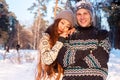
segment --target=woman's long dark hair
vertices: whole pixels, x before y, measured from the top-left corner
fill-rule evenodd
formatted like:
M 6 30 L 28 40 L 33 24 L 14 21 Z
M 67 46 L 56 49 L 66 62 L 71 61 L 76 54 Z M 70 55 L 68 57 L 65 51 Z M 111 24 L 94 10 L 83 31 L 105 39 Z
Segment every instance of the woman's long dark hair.
M 39 62 L 37 66 L 37 71 L 38 71 L 36 76 L 36 80 L 40 80 L 42 76 L 43 77 L 46 77 L 47 74 L 50 79 L 51 77 L 55 76 L 56 71 L 58 74 L 55 80 L 59 80 L 60 78 L 61 73 L 63 73 L 63 69 L 62 68 L 59 64 L 59 63 L 56 62 L 58 61 L 54 61 L 53 64 L 49 65 L 45 65 L 44 70 L 42 67 L 41 60 L 39 60 Z M 61 19 L 56 19 L 58 20 L 55 20 L 53 24 L 49 26 L 45 32 L 46 34 L 47 32 L 50 36 L 49 42 L 50 44 L 50 48 L 52 48 L 58 39 L 59 36 L 58 31 L 58 25 Z
M 61 19 L 59 19 L 55 20 L 55 22 L 51 25 L 49 26 L 45 32 L 46 34 L 47 32 L 50 36 L 50 43 L 52 47 L 58 39 L 59 34 L 58 33 L 58 23 L 59 23 Z

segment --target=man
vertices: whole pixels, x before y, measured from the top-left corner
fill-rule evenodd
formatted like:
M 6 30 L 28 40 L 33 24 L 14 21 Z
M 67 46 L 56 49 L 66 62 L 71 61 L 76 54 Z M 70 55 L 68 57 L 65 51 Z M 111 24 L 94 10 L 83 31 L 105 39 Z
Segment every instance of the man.
M 90 3 L 83 1 L 81 1 L 77 3 L 75 9 L 76 18 L 76 22 L 77 24 L 75 33 L 70 36 L 69 39 L 68 43 L 64 44 L 67 46 L 61 49 L 58 55 L 58 56 L 57 60 L 63 68 L 64 70 L 63 80 L 106 80 L 108 73 L 108 68 L 107 63 L 109 59 L 110 44 L 109 41 L 108 35 L 108 31 L 104 30 L 101 30 L 97 29 L 97 25 L 95 28 L 94 24 L 93 11 L 92 7 Z

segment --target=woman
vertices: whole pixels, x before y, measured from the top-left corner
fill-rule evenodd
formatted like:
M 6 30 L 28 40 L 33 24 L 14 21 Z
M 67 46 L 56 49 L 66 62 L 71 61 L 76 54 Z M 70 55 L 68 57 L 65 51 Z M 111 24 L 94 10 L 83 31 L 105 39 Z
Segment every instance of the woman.
M 74 21 L 74 16 L 72 11 L 68 10 L 63 10 L 65 11 L 62 11 L 57 15 L 53 24 L 49 26 L 47 30 L 46 30 L 44 34 L 43 32 L 43 37 L 41 38 L 39 47 L 40 57 L 38 65 L 38 71 L 36 76 L 36 80 L 46 80 L 50 79 L 55 80 L 59 80 L 60 78 L 60 76 L 63 71 L 62 72 L 62 67 L 58 64 L 60 63 L 57 63 L 56 59 L 59 51 L 63 45 L 63 43 L 68 36 L 74 32 L 74 27 L 73 29 Z M 59 74 L 56 74 L 57 73 Z

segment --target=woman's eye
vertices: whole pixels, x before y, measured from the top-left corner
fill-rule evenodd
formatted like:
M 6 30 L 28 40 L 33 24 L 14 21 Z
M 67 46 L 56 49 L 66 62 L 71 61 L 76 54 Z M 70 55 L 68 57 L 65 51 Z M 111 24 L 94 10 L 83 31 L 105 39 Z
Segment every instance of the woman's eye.
M 68 30 L 69 28 L 69 30 L 73 28 L 69 27 Z
M 66 28 L 70 29 L 70 26 L 66 26 Z
M 64 25 L 64 22 L 62 22 L 60 23 Z

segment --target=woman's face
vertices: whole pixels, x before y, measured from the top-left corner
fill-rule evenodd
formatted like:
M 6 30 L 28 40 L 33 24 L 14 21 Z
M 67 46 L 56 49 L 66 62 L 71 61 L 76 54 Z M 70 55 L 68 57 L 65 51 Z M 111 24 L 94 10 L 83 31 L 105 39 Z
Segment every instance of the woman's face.
M 69 32 L 68 31 L 71 27 L 71 23 L 65 19 L 61 19 L 59 23 L 58 24 L 58 33 L 60 34 L 65 32 Z
M 78 24 L 82 27 L 89 27 L 91 24 L 91 17 L 90 12 L 86 9 L 80 9 L 76 12 L 76 16 Z

